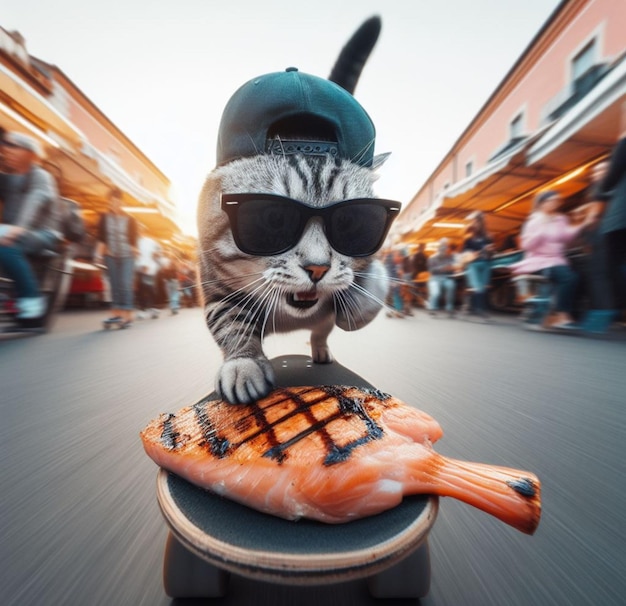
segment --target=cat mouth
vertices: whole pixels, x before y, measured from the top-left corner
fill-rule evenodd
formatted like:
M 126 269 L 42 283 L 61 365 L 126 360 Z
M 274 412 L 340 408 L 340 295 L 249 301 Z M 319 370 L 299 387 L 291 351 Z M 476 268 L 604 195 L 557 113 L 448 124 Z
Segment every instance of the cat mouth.
M 318 301 L 317 293 L 316 289 L 311 291 L 305 291 L 294 293 L 289 293 L 287 296 L 287 303 L 291 306 L 300 309 L 308 309 L 316 305 Z

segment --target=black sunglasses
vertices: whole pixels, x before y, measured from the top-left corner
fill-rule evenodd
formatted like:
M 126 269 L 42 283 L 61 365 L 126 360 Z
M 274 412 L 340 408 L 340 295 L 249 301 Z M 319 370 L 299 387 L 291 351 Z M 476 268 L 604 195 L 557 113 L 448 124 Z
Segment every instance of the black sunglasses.
M 257 256 L 278 255 L 294 247 L 301 238 L 307 223 L 312 217 L 320 217 L 323 221 L 326 236 L 331 246 L 341 254 L 352 257 L 363 257 L 373 255 L 382 245 L 393 220 L 400 211 L 402 204 L 390 200 L 363 198 L 336 202 L 324 207 L 315 207 L 299 201 L 273 194 L 242 193 L 240 194 L 221 194 L 221 208 L 227 213 L 236 245 L 242 252 Z

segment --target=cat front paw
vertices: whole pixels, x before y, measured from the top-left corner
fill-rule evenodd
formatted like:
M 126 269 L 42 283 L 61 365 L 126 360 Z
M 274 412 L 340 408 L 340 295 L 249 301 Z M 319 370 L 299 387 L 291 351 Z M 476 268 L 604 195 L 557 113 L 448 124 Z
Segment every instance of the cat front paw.
M 275 383 L 274 372 L 268 360 L 264 358 L 235 358 L 226 361 L 219 370 L 216 383 L 216 390 L 221 398 L 232 404 L 249 404 L 266 396 L 274 387 Z
M 329 348 L 326 346 L 324 347 L 312 347 L 312 358 L 314 363 L 321 364 L 331 364 L 334 360 Z

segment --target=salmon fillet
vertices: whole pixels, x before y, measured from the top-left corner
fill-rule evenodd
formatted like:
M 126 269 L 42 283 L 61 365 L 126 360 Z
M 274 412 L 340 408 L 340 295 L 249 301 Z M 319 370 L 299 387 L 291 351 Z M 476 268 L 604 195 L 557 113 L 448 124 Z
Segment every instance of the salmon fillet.
M 382 512 L 399 504 L 405 494 L 428 494 L 453 497 L 480 509 L 525 533 L 532 534 L 538 525 L 541 510 L 539 481 L 533 473 L 508 468 L 451 459 L 434 452 L 432 445 L 443 435 L 440 426 L 431 416 L 379 390 L 350 387 L 322 386 L 281 388 L 255 403 L 245 406 L 205 399 L 174 414 L 164 414 L 151 422 L 140 434 L 146 452 L 157 464 L 197 485 L 261 511 L 288 519 L 308 518 L 330 523 L 340 523 Z

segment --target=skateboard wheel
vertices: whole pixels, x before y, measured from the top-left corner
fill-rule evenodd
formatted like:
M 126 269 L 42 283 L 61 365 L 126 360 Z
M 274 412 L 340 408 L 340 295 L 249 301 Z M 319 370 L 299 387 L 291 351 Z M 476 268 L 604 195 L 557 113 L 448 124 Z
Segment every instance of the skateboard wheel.
M 230 573 L 220 569 L 195 555 L 184 547 L 170 531 L 167 539 L 164 558 L 163 577 L 164 588 L 167 595 L 172 598 L 218 598 L 226 595 Z
M 430 589 L 431 571 L 428 541 L 426 539 L 419 548 L 393 566 L 374 575 L 368 579 L 368 588 L 371 596 L 375 598 L 391 599 L 396 598 L 408 599 L 425 597 Z

